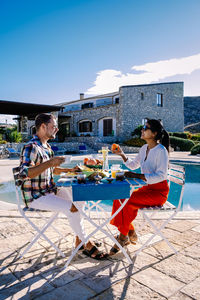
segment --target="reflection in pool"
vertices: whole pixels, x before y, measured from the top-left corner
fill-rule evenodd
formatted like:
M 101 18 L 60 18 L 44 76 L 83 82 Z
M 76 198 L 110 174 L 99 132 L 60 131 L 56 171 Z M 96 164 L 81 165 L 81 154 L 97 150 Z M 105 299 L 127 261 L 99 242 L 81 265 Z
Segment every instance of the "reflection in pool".
M 183 201 L 183 210 L 200 210 L 200 165 L 194 164 L 180 164 L 183 165 L 186 169 L 186 182 L 184 190 Z M 15 190 L 14 182 L 10 181 L 2 185 L 0 185 L 0 200 L 3 201 L 12 203 L 16 203 Z M 176 185 L 172 183 L 172 188 L 170 192 L 169 197 L 170 202 L 174 203 L 175 204 L 176 203 L 179 196 L 179 187 Z M 75 165 L 81 161 L 77 161 L 73 160 L 71 164 L 67 166 L 71 167 Z M 105 205 L 109 205 L 110 206 L 112 205 L 112 201 L 105 201 Z M 119 163 L 119 161 L 109 161 L 110 164 L 114 164 Z M 122 163 L 121 167 L 125 169 L 127 169 Z M 139 172 L 139 170 L 136 171 Z

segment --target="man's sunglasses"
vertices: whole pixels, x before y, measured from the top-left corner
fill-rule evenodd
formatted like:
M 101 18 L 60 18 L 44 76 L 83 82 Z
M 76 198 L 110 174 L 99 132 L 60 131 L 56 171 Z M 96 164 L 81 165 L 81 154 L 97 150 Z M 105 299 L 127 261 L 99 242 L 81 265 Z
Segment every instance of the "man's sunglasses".
M 145 131 L 149 129 L 151 130 L 151 128 L 146 125 L 145 125 L 141 128 Z

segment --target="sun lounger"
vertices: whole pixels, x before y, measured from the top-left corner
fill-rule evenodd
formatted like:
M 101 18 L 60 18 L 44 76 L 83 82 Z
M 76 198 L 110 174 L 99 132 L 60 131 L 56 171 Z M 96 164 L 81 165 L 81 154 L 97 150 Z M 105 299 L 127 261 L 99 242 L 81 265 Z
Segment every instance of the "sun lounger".
M 10 158 L 13 157 L 19 157 L 20 156 L 20 152 L 15 150 L 16 149 L 8 147 L 7 149 L 6 147 L 6 151 Z

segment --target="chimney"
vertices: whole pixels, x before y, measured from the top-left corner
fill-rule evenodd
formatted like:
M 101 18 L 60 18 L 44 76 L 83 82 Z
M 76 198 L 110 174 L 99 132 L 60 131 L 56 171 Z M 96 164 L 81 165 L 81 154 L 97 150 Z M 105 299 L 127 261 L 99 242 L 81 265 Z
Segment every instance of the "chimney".
M 80 100 L 83 100 L 84 98 L 84 93 L 80 93 Z

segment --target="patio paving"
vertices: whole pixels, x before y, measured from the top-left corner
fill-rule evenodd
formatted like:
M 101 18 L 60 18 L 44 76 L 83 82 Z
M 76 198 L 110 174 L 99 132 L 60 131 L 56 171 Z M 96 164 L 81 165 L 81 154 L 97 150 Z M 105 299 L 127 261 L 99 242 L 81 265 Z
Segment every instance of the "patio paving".
M 25 247 L 33 234 L 32 230 L 23 218 L 14 210 L 10 211 L 0 210 L 0 291 L 0 299 L 53 299 L 73 299 L 77 300 L 90 299 L 101 300 L 106 299 L 168 299 L 172 300 L 179 299 L 200 299 L 200 211 L 179 212 L 175 219 L 165 228 L 164 233 L 179 253 L 174 255 L 164 241 L 154 243 L 143 251 L 134 261 L 133 265 L 129 265 L 125 257 L 120 252 L 115 256 L 104 261 L 99 261 L 86 257 L 80 250 L 68 268 L 64 268 L 65 263 L 70 254 L 73 241 L 73 235 L 66 218 L 61 215 L 54 225 L 65 235 L 69 241 L 61 240 L 56 243 L 67 257 L 61 258 L 44 240 L 33 246 L 23 259 L 18 259 L 18 255 Z M 113 243 L 107 238 L 103 237 L 103 233 L 96 233 L 95 240 L 102 239 L 102 249 L 108 251 Z M 135 224 L 143 239 L 151 231 L 147 225 L 140 231 L 142 219 L 139 215 Z M 132 257 L 139 246 L 140 240 L 136 246 L 132 245 L 127 246 L 128 252 Z M 48 234 L 54 242 L 58 239 L 53 230 L 49 229 Z M 156 223 L 163 222 L 158 214 L 154 219 Z M 90 225 L 86 223 L 87 231 L 91 230 Z M 32 218 L 40 222 L 32 212 Z
M 66 258 L 61 257 L 43 240 L 33 246 L 23 259 L 18 259 L 19 254 L 26 246 L 33 235 L 32 229 L 20 215 L 16 209 L 16 205 L 0 201 L 1 208 L 0 213 L 0 299 L 50 299 L 54 300 L 58 299 L 77 300 L 92 299 L 99 300 L 128 299 L 132 300 L 143 299 L 161 299 L 179 300 L 200 299 L 200 211 L 183 211 L 178 213 L 176 217 L 163 231 L 178 252 L 175 256 L 164 241 L 153 241 L 150 247 L 144 249 L 138 257 L 134 260 L 134 253 L 140 245 L 140 240 L 136 246 L 130 244 L 127 248 L 129 253 L 133 258 L 133 265 L 129 265 L 125 257 L 120 253 L 104 261 L 99 261 L 86 257 L 80 250 L 67 269 L 63 268 L 67 259 L 70 255 L 73 241 L 73 235 L 66 218 L 62 216 L 54 223 L 61 233 L 65 234 L 68 241 L 64 240 L 57 241 L 57 237 L 54 231 L 48 229 L 48 235 L 65 254 Z M 1 159 L 0 164 L 0 183 L 12 180 L 12 167 L 17 166 L 19 159 Z M 177 161 L 195 163 L 200 163 L 200 157 L 191 155 L 187 152 L 172 152 L 169 159 L 173 162 Z M 146 239 L 150 233 L 150 229 L 147 225 L 140 231 L 142 220 L 139 214 L 135 223 L 136 229 L 141 235 L 141 240 Z M 93 239 L 97 240 L 102 239 L 102 250 L 108 251 L 113 243 L 98 232 Z M 154 218 L 155 222 L 160 224 L 166 216 L 164 212 L 161 217 L 157 213 Z M 35 214 L 31 213 L 33 219 L 40 223 L 40 219 L 36 219 Z M 83 156 L 76 156 L 72 159 L 83 159 Z M 87 231 L 92 230 L 90 226 L 86 223 Z M 127 154 L 132 158 L 137 154 Z M 111 160 L 118 157 L 112 155 Z

